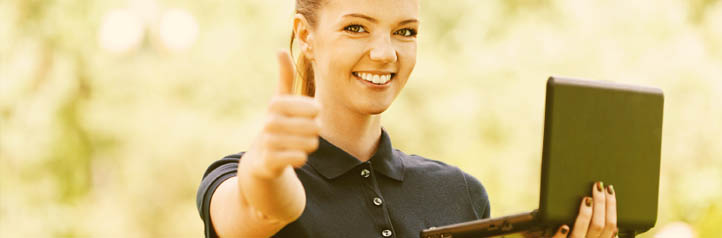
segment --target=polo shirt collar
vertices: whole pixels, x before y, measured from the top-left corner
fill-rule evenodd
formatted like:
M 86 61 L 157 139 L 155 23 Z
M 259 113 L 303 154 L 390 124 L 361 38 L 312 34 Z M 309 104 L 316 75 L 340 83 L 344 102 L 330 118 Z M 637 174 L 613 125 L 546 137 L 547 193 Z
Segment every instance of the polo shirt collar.
M 332 144 L 320 136 L 318 149 L 309 155 L 307 163 L 322 175 L 328 179 L 332 179 L 340 176 L 351 170 L 362 163 L 361 161 L 340 148 Z M 400 157 L 394 154 L 390 139 L 386 131 L 382 128 L 380 140 L 376 151 L 369 161 L 374 171 L 396 180 L 402 181 L 404 176 L 404 167 Z

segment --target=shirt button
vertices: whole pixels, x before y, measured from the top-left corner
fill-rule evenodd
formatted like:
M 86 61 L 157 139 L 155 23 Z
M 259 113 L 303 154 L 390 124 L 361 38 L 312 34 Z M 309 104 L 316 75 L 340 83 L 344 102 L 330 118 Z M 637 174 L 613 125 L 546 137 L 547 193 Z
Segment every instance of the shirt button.
M 369 177 L 370 175 L 370 171 L 367 169 L 363 169 L 361 172 L 361 176 L 365 178 Z
M 393 234 L 392 233 L 390 230 L 386 229 L 381 232 L 381 233 L 383 237 L 389 237 Z
M 382 204 L 383 202 L 381 198 L 377 197 L 374 197 L 373 200 L 373 204 L 377 206 L 383 205 Z

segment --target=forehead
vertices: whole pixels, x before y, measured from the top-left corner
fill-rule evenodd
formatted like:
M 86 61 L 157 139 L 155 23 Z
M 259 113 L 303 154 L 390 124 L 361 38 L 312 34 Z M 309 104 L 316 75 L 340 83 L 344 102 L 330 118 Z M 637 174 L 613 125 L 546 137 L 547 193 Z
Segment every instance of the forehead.
M 418 12 L 419 4 L 418 0 L 327 0 L 326 4 L 321 11 L 321 16 L 328 20 L 340 19 L 343 15 L 354 13 L 358 13 L 370 16 L 379 20 L 380 21 L 397 21 L 411 19 L 418 19 Z

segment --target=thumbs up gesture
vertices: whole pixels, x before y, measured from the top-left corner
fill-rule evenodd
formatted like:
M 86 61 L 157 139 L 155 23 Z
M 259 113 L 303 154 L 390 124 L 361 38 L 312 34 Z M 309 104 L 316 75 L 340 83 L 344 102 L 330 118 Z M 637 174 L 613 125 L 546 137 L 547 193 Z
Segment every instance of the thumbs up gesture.
M 280 72 L 278 89 L 268 108 L 267 118 L 257 139 L 244 157 L 254 161 L 249 161 L 252 166 L 250 172 L 263 178 L 275 178 L 281 175 L 284 170 L 290 166 L 297 168 L 302 166 L 306 163 L 308 154 L 316 150 L 318 146 L 320 127 L 316 118 L 320 110 L 319 104 L 311 97 L 292 94 L 295 71 L 291 58 L 287 51 L 280 51 L 277 55 Z

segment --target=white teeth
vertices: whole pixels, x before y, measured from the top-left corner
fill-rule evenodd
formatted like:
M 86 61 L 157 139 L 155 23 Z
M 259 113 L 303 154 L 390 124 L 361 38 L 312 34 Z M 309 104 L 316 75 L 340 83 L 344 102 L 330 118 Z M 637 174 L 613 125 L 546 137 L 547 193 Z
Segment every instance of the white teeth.
M 381 75 L 372 74 L 368 73 L 353 73 L 357 76 L 362 79 L 367 81 L 372 82 L 375 84 L 384 84 L 388 82 L 391 78 L 391 74 Z

